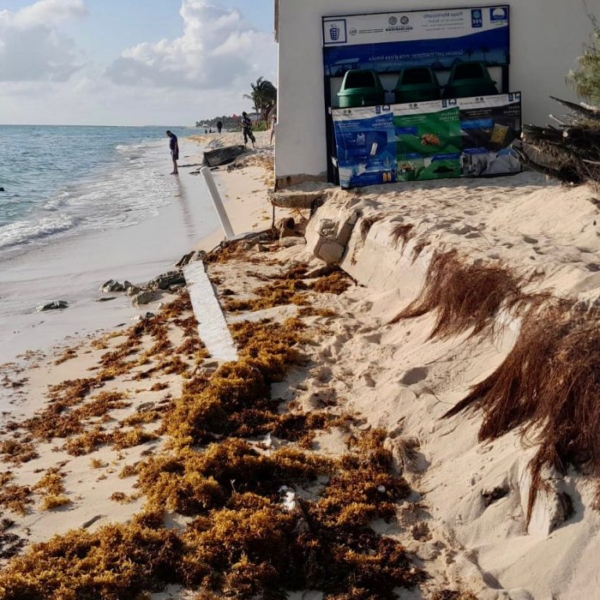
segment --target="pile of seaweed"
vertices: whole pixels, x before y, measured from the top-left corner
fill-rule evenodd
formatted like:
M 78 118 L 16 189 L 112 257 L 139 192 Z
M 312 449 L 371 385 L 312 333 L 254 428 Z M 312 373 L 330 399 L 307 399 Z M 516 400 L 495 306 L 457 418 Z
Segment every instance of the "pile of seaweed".
M 394 588 L 416 586 L 425 574 L 411 562 L 399 541 L 376 534 L 369 524 L 378 519 L 394 520 L 398 505 L 411 493 L 407 482 L 392 471 L 392 456 L 384 447 L 385 431 L 374 430 L 354 439 L 349 432 L 352 419 L 324 411 L 307 414 L 282 410 L 281 403 L 271 398 L 271 383 L 282 381 L 290 368 L 308 361 L 301 350 L 308 334 L 302 321 L 292 318 L 282 324 L 267 321 L 236 324 L 232 332 L 240 349 L 239 361 L 222 365 L 213 373 L 192 369 L 193 362 L 183 364 L 184 393 L 159 415 L 162 420 L 159 433 L 168 437 L 168 450 L 128 469 L 124 476 L 138 475 L 137 489 L 147 497 L 144 509 L 131 523 L 105 526 L 94 532 L 78 530 L 29 547 L 22 556 L 14 558 L 0 574 L 0 596 L 3 600 L 138 599 L 173 582 L 199 592 L 198 598 L 286 598 L 286 591 L 305 589 L 322 590 L 330 600 L 395 599 Z M 59 430 L 70 437 L 88 435 L 79 428 L 81 420 L 108 414 L 103 412 L 125 401 L 119 395 L 99 395 L 90 403 L 83 401 L 116 373 L 139 373 L 145 362 L 139 356 L 138 336 L 132 334 L 105 355 L 97 377 L 81 380 L 57 392 L 50 416 L 62 424 Z M 310 450 L 315 432 L 332 427 L 344 428 L 352 442 L 347 454 L 336 460 Z M 176 356 L 164 334 L 165 319 L 179 319 L 186 300 L 168 308 L 157 321 L 140 324 L 143 334 L 154 338 L 154 352 L 163 358 Z M 45 440 L 49 434 L 39 418 L 27 423 L 29 435 Z M 185 515 L 187 525 L 178 531 L 166 526 L 166 516 Z M 60 496 L 60 472 L 48 474 L 47 489 Z M 119 430 L 111 434 L 110 443 L 117 445 L 126 432 Z M 102 430 L 96 430 L 100 443 L 107 443 Z M 330 284 L 340 285 L 338 276 Z M 277 438 L 276 448 L 268 441 Z M 189 351 L 202 352 L 196 345 Z
M 531 308 L 524 318 L 516 344 L 499 368 L 482 382 L 474 386 L 469 394 L 444 416 L 451 417 L 465 410 L 477 410 L 483 412 L 483 421 L 479 433 L 480 440 L 493 440 L 514 429 L 520 428 L 528 443 L 537 443 L 537 451 L 531 463 L 533 480 L 527 515 L 529 521 L 538 492 L 544 488 L 543 468 L 551 467 L 564 474 L 571 464 L 599 481 L 600 475 L 600 406 L 598 402 L 600 395 L 600 315 L 597 310 L 587 313 L 575 310 L 572 302 L 556 300 L 541 306 Z M 597 483 L 596 507 L 600 506 L 600 483 Z
M 471 334 L 493 334 L 498 315 L 503 309 L 523 319 L 515 345 L 502 364 L 487 378 L 473 387 L 467 396 L 443 416 L 452 417 L 463 411 L 479 411 L 484 414 L 479 433 L 479 441 L 492 441 L 518 428 L 527 444 L 536 443 L 537 450 L 531 463 L 532 489 L 528 499 L 527 521 L 529 522 L 537 496 L 544 487 L 543 471 L 551 467 L 564 475 L 571 465 L 600 481 L 600 407 L 600 313 L 596 308 L 585 310 L 570 301 L 552 298 L 547 294 L 528 294 L 522 290 L 526 282 L 502 264 L 470 263 L 456 252 L 434 253 L 421 295 L 393 320 L 414 318 L 435 310 L 437 317 L 430 338 L 442 338 L 467 332 Z M 597 486 L 596 506 L 600 508 L 600 482 Z

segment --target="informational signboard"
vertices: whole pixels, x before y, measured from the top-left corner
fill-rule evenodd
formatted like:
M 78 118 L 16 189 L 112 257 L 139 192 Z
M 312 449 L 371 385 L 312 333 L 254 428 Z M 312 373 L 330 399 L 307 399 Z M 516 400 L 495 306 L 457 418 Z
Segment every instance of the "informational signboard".
M 348 69 L 371 69 L 381 73 L 398 72 L 405 67 L 420 66 L 432 66 L 436 69 L 450 69 L 456 61 L 481 61 L 488 65 L 509 65 L 510 59 L 509 5 L 456 9 L 398 12 L 332 17 L 324 17 L 323 23 L 324 64 L 326 76 L 343 76 Z
M 478 175 L 490 170 L 489 154 L 502 151 L 515 131 L 520 130 L 520 96 L 508 102 L 510 51 L 510 6 L 502 5 L 323 17 L 322 27 L 328 150 L 331 159 L 328 169 L 330 181 L 353 181 L 353 185 L 368 185 L 367 181 L 383 181 Z M 503 119 L 510 121 L 510 110 L 519 113 L 507 126 L 502 123 Z
M 510 146 L 512 142 L 521 136 L 521 93 L 360 108 L 332 110 L 340 184 L 346 188 L 400 181 L 417 181 L 455 177 L 493 176 L 518 172 L 522 169 Z

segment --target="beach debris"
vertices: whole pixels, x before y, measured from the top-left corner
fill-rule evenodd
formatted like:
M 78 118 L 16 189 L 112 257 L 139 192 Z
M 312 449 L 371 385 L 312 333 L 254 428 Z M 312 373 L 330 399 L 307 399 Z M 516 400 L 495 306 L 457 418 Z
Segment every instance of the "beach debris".
M 88 528 L 98 521 L 105 517 L 105 515 L 95 515 L 95 516 L 84 522 L 81 526 L 82 529 L 86 529 Z
M 126 292 L 128 296 L 134 296 L 138 294 L 143 291 L 142 288 L 134 285 L 133 285 L 127 289 Z
M 110 279 L 101 286 L 101 291 L 105 293 L 118 292 L 126 291 L 124 285 L 115 280 Z
M 192 262 L 200 260 L 203 261 L 207 254 L 205 251 L 199 250 L 201 251 L 193 251 L 186 254 L 175 264 L 175 268 L 180 269 L 185 266 Z
M 358 211 L 354 210 L 337 219 L 326 218 L 316 219 L 316 225 L 310 227 L 307 231 L 307 244 L 315 256 L 330 265 L 338 264 L 342 259 L 344 255 L 353 230 L 360 216 Z
M 185 277 L 182 271 L 178 270 L 176 271 L 171 271 L 163 274 L 149 281 L 146 287 L 149 290 L 167 290 L 171 285 L 181 284 L 185 285 L 186 283 Z
M 288 237 L 283 239 L 279 243 L 280 247 L 286 248 L 303 245 L 307 244 L 303 237 Z
M 134 296 L 132 301 L 134 305 L 138 306 L 148 304 L 155 300 L 155 292 L 152 290 L 146 290 L 140 292 Z
M 273 193 L 270 198 L 271 204 L 276 207 L 290 209 L 312 209 L 316 204 L 321 203 L 325 197 L 324 191 L 313 191 L 309 192 L 303 191 L 295 191 L 285 190 L 279 192 Z
M 522 142 L 515 145 L 515 149 L 522 163 L 532 169 L 565 183 L 577 185 L 600 181 L 600 163 L 598 159 L 598 145 L 600 138 L 600 108 L 582 104 L 577 104 L 551 96 L 552 99 L 560 103 L 570 111 L 564 121 L 543 127 L 523 124 Z
M 506 487 L 496 487 L 489 490 L 482 490 L 481 494 L 484 504 L 486 508 L 496 501 L 505 497 L 509 494 L 510 490 Z
M 68 302 L 64 300 L 59 300 L 41 305 L 36 308 L 37 312 L 44 312 L 54 310 L 62 310 L 68 308 Z
M 287 487 L 289 486 L 282 486 L 279 491 L 283 494 L 282 504 L 284 508 L 288 511 L 293 511 L 296 507 L 296 494 Z
M 116 299 L 116 296 L 109 296 L 107 297 L 101 297 L 96 299 L 95 302 L 108 302 Z
M 246 148 L 241 145 L 233 145 L 204 152 L 204 161 L 207 166 L 211 167 L 215 167 L 231 163 L 239 156 L 246 152 Z
M 151 312 L 147 312 L 143 315 L 138 315 L 134 316 L 131 320 L 135 322 L 140 322 L 151 319 L 155 316 L 155 314 Z
M 0 526 L 0 559 L 9 559 L 17 555 L 27 544 L 26 540 L 13 533 L 6 533 L 6 530 L 15 523 L 8 519 L 2 519 L 2 523 Z M 4 522 L 11 523 L 8 527 L 4 528 Z

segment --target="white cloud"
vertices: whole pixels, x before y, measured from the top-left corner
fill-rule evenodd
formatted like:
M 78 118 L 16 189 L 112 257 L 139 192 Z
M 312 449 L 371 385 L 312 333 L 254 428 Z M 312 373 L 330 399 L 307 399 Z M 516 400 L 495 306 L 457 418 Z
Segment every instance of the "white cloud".
M 34 4 L 22 9 L 15 14 L 14 23 L 17 27 L 24 28 L 29 28 L 41 26 L 52 26 L 69 19 L 87 16 L 88 12 L 82 0 L 39 0 Z
M 107 74 L 115 83 L 138 86 L 204 89 L 234 88 L 243 80 L 246 85 L 258 76 L 271 76 L 274 69 L 275 45 L 271 35 L 257 30 L 245 22 L 240 12 L 235 9 L 226 9 L 210 5 L 206 0 L 183 0 L 180 12 L 184 26 L 182 36 L 173 40 L 164 40 L 154 43 L 143 43 L 124 51 L 119 59 L 109 67 Z
M 66 81 L 75 72 L 81 68 L 81 59 L 73 43 L 68 37 L 60 33 L 56 26 L 64 20 L 84 17 L 87 12 L 82 0 L 41 0 L 14 13 L 6 10 L 0 12 L 0 81 Z

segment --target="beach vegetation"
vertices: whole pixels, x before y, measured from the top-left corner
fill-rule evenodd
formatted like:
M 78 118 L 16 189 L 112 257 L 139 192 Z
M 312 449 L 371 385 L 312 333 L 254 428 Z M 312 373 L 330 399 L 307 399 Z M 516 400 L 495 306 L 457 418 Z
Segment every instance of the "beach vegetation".
M 372 216 L 364 217 L 360 222 L 360 227 L 359 229 L 360 233 L 360 237 L 363 243 L 365 242 L 372 227 L 376 223 L 382 219 L 382 216 L 373 215 Z
M 496 318 L 502 309 L 516 308 L 524 305 L 527 299 L 522 292 L 523 281 L 507 267 L 497 264 L 469 263 L 455 251 L 448 252 L 436 252 L 431 261 L 420 296 L 397 315 L 391 322 L 396 323 L 404 319 L 412 319 L 436 310 L 437 318 L 429 339 L 438 337 L 442 338 L 460 334 L 470 330 L 472 336 L 493 328 Z
M 63 494 L 50 494 L 43 497 L 39 508 L 43 511 L 47 511 L 56 509 L 64 507 L 72 503 L 69 497 Z
M 125 465 L 121 471 L 118 476 L 122 479 L 134 476 L 137 474 L 137 469 L 135 465 Z
M 271 82 L 260 76 L 255 83 L 251 83 L 251 92 L 243 97 L 252 100 L 254 111 L 259 114 L 259 121 L 267 122 L 270 114 L 277 104 L 277 89 Z
M 54 365 L 57 366 L 62 364 L 77 357 L 78 355 L 78 348 L 67 348 L 63 353 L 63 354 L 54 361 Z
M 596 104 L 600 103 L 600 25 L 596 16 L 588 15 L 592 24 L 593 32 L 590 41 L 584 48 L 584 52 L 577 60 L 577 67 L 570 72 L 567 79 L 577 94 L 579 96 L 585 100 Z
M 0 443 L 0 454 L 4 455 L 1 459 L 5 462 L 10 462 L 16 465 L 19 465 L 31 461 L 39 456 L 33 443 L 14 439 L 9 439 Z
M 63 481 L 64 475 L 61 471 L 60 467 L 54 467 L 48 469 L 40 481 L 32 488 L 37 491 L 40 490 L 52 495 L 58 495 L 65 492 Z
M 483 420 L 479 432 L 479 440 L 486 441 L 493 440 L 518 427 L 529 444 L 536 443 L 536 452 L 530 464 L 532 472 L 532 491 L 529 496 L 527 518 L 530 519 L 538 492 L 544 487 L 543 474 L 545 468 L 552 468 L 563 474 L 571 464 L 596 478 L 600 477 L 600 440 L 596 434 L 600 424 L 600 408 L 598 402 L 600 395 L 600 315 L 575 312 L 571 302 L 556 300 L 543 307 L 534 307 L 525 315 L 517 342 L 500 367 L 487 378 L 473 387 L 468 395 L 444 416 L 450 417 L 466 410 L 483 412 Z M 596 504 L 600 507 L 600 483 L 597 488 Z
M 28 507 L 34 503 L 32 490 L 29 486 L 13 485 L 5 485 L 0 491 L 0 506 L 13 512 L 18 515 L 23 516 L 27 515 Z
M 144 430 L 140 427 L 136 427 L 125 431 L 119 430 L 112 433 L 111 440 L 112 445 L 116 450 L 120 450 L 144 444 L 150 441 L 156 440 L 159 436 L 156 433 Z
M 421 239 L 415 243 L 412 253 L 412 262 L 414 263 L 419 257 L 426 247 L 430 246 L 431 242 L 425 239 Z
M 439 590 L 433 593 L 432 600 L 477 600 L 477 596 L 473 593 L 469 591 L 465 591 L 453 590 L 443 589 L 445 590 Z
M 340 269 L 336 269 L 331 273 L 318 278 L 315 282 L 310 285 L 310 289 L 318 293 L 327 293 L 337 295 L 341 295 L 355 284 L 350 276 Z
M 414 236 L 414 225 L 410 224 L 396 223 L 393 228 L 391 234 L 392 239 L 395 245 L 398 246 L 399 242 L 402 241 L 402 251 L 406 245 Z
M 182 296 L 157 316 L 136 325 L 105 352 L 107 357 L 94 379 L 65 386 L 54 400 L 64 402 L 58 415 L 73 415 L 85 425 L 80 431 L 71 423 L 64 449 L 83 454 L 106 443 L 118 450 L 162 436 L 167 440 L 153 456 L 150 448 L 140 454 L 146 458 L 121 470 L 119 478 L 137 476 L 134 496 L 116 491 L 110 499 L 126 503 L 144 496 L 144 507 L 128 524 L 103 526 L 92 532 L 76 530 L 29 547 L 0 573 L 0 594 L 3 600 L 98 598 L 136 600 L 173 582 L 199 594 L 198 598 L 284 599 L 287 591 L 304 589 L 321 590 L 327 599 L 390 600 L 396 597 L 394 587 L 415 587 L 426 577 L 397 540 L 377 534 L 370 524 L 376 520 L 394 521 L 399 504 L 412 492 L 407 482 L 393 471 L 392 455 L 384 446 L 388 433 L 379 429 L 351 435 L 353 418 L 325 410 L 300 413 L 292 404 L 272 399 L 271 384 L 283 381 L 291 368 L 309 364 L 302 347 L 314 333 L 298 317 L 279 323 L 266 320 L 231 324 L 231 331 L 239 350 L 239 359 L 212 370 L 192 370 L 190 362 L 180 356 L 176 347 L 162 342 L 168 327 L 178 326 L 197 337 L 197 329 L 183 315 L 189 308 L 189 298 Z M 111 380 L 109 374 L 120 372 L 134 379 L 140 371 L 138 362 L 149 342 L 155 351 L 146 357 L 156 366 L 178 356 L 186 370 L 181 374 L 182 394 L 164 406 L 137 412 L 117 423 L 113 431 L 88 422 L 102 413 L 100 401 L 88 414 L 81 410 L 101 397 L 110 411 L 126 398 L 88 395 Z M 312 450 L 315 433 L 338 427 L 348 441 L 348 452 L 340 458 L 325 457 Z M 265 285 L 309 298 L 317 291 L 303 281 L 301 270 Z M 334 271 L 320 278 L 322 291 L 339 290 L 350 282 Z M 60 493 L 63 475 L 59 470 L 44 473 L 42 491 Z M 185 525 L 175 529 L 165 524 L 168 513 L 186 516 Z M 162 420 L 159 431 L 145 431 L 146 419 Z M 35 490 L 19 490 L 26 509 Z M 50 434 L 36 420 L 41 439 Z
M 93 429 L 86 431 L 75 437 L 72 437 L 66 441 L 62 448 L 65 451 L 72 456 L 82 456 L 94 452 L 109 442 L 111 435 L 104 431 L 102 427 L 96 425 Z

